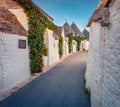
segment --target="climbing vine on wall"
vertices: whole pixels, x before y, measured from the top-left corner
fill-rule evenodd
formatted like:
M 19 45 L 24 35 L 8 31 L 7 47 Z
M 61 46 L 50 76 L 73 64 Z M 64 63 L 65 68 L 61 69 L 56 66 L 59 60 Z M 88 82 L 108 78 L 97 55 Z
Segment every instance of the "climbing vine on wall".
M 63 38 L 64 37 L 60 36 L 59 41 L 59 57 L 61 58 L 63 54 Z
M 77 43 L 77 51 L 81 50 L 80 49 L 80 44 L 83 39 L 84 41 L 84 38 L 79 36 L 77 38 L 75 35 L 74 39 Z
M 13 0 L 15 1 L 23 7 L 29 19 L 29 29 L 28 44 L 30 48 L 30 63 L 31 73 L 35 73 L 40 72 L 42 71 L 43 63 L 43 55 L 44 39 L 44 32 L 46 28 L 48 28 L 52 30 L 55 30 L 56 28 L 56 26 L 50 21 L 48 19 L 40 9 L 38 9 L 38 7 L 30 0 Z
M 79 36 L 75 36 L 74 38 L 73 34 L 69 34 L 68 37 L 68 45 L 69 53 L 73 52 L 72 51 L 72 42 L 74 39 L 77 43 L 77 51 L 81 50 L 80 49 L 80 44 L 83 39 L 84 41 L 84 38 Z
M 72 51 L 72 44 L 73 38 L 73 34 L 71 33 L 72 34 L 68 34 L 68 48 L 70 54 Z

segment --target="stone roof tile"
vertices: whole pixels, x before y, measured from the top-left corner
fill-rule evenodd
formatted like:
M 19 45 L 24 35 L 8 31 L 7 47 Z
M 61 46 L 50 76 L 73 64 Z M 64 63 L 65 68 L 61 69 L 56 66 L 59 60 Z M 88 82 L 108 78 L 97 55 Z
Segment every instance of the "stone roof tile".
M 87 27 L 90 27 L 92 22 L 98 22 L 103 26 L 107 26 L 109 23 L 109 19 L 110 15 L 109 8 L 105 7 L 105 4 L 106 6 L 106 0 L 104 0 L 105 2 L 103 3 L 101 2 L 98 6 L 96 10 L 95 10 L 93 14 L 89 20 L 89 21 L 87 25 Z
M 74 22 L 73 24 L 72 22 L 71 27 L 73 31 L 75 36 L 80 36 L 81 35 L 81 31 L 80 30 Z
M 84 29 L 82 32 L 82 37 L 85 38 L 89 39 L 89 33 L 87 29 Z
M 57 28 L 53 33 L 53 34 L 56 40 L 57 38 L 57 41 L 60 37 L 62 32 L 62 28 L 63 27 L 59 26 Z
M 24 36 L 27 36 L 29 34 L 27 32 L 17 19 L 15 15 L 11 12 L 8 10 L 4 8 L 1 8 L 0 6 L 0 31 L 2 32 L 16 34 Z
M 0 7 L 3 7 L 7 9 L 16 9 L 21 7 L 15 2 L 16 1 L 11 0 L 0 0 Z
M 68 37 L 68 34 L 73 33 L 73 30 L 70 25 L 66 22 L 63 26 L 65 35 L 65 37 Z

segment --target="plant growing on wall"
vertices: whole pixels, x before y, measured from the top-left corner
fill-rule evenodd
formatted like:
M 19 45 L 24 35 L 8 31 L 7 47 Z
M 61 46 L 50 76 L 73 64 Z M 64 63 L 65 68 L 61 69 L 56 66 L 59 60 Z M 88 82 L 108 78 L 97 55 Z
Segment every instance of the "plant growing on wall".
M 70 54 L 72 51 L 72 44 L 73 38 L 73 34 L 68 34 L 68 49 Z
M 79 52 L 80 48 L 80 44 L 83 39 L 84 41 L 84 38 L 79 36 L 77 38 L 75 35 L 74 39 L 77 43 L 77 49 Z
M 48 56 L 48 50 L 46 46 L 44 44 L 44 49 L 43 54 L 44 56 Z
M 63 38 L 64 37 L 60 36 L 59 41 L 59 57 L 61 58 L 63 54 Z
M 91 94 L 89 86 L 88 88 L 85 88 L 85 93 L 87 94 L 88 98 L 88 99 L 90 102 Z
M 44 32 L 46 28 L 48 28 L 52 30 L 55 30 L 56 28 L 56 26 L 50 21 L 48 19 L 40 9 L 38 8 L 37 7 L 31 0 L 13 0 L 15 1 L 19 4 L 24 8 L 25 12 L 29 19 L 29 29 L 28 34 L 29 32 L 28 40 L 28 44 L 30 48 L 30 64 L 31 72 L 34 73 L 41 72 L 42 70 L 43 64 L 43 60 L 44 44 Z

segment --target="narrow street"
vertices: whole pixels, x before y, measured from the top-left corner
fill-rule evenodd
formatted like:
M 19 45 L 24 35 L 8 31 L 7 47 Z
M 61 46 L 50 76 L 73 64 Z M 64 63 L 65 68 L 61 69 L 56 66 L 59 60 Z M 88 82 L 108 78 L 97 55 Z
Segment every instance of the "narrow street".
M 50 70 L 41 76 L 37 78 L 27 85 L 22 88 L 18 91 L 13 94 L 5 100 L 4 101 L 0 103 L 0 107 L 90 107 L 90 104 L 88 100 L 87 96 L 84 91 L 84 80 L 83 80 L 86 68 L 87 54 L 88 53 L 85 52 L 81 53 L 77 53 L 72 55 Z

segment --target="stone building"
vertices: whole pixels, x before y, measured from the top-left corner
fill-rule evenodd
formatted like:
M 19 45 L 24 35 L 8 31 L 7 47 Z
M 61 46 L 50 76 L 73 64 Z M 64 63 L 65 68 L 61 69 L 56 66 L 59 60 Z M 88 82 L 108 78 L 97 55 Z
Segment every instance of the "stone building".
M 64 49 L 63 47 L 64 51 L 64 53 L 63 51 L 64 55 L 68 55 L 69 54 L 68 49 L 68 36 L 69 34 L 73 34 L 74 38 L 76 36 L 77 37 L 81 35 L 81 32 L 75 23 L 72 23 L 71 26 L 66 22 L 63 26 L 62 29 L 62 35 L 64 39 Z M 73 39 L 72 46 L 72 51 L 73 53 L 77 52 L 77 42 L 74 40 Z
M 89 32 L 85 27 L 81 34 L 82 37 L 88 40 L 89 40 Z
M 29 66 L 30 61 L 29 59 L 29 55 L 28 38 L 28 31 L 29 27 L 28 22 L 28 18 L 25 13 L 23 8 L 17 4 L 14 0 L 0 0 L 0 94 L 7 90 L 8 89 L 13 87 L 17 84 L 25 79 L 31 75 L 30 69 Z M 28 0 L 30 4 L 34 9 L 35 7 L 36 12 L 41 13 L 41 12 L 52 22 L 54 21 L 52 17 L 51 17 L 35 4 L 32 0 Z M 48 30 L 49 34 L 51 35 L 52 32 Z M 51 40 L 52 38 L 54 36 L 51 36 Z
M 102 0 L 90 19 L 88 25 L 89 28 L 90 26 L 90 47 L 88 55 L 88 61 L 86 73 L 85 77 L 87 81 L 85 86 L 90 88 L 91 96 L 91 107 L 119 107 L 120 105 L 120 59 L 120 14 L 120 1 L 118 0 Z
M 71 24 L 72 31 L 74 35 L 78 37 L 79 36 L 81 36 L 81 31 L 80 30 L 74 22 Z
M 63 28 L 64 32 L 64 37 L 68 37 L 69 34 L 74 32 L 73 31 L 73 30 L 70 25 L 66 22 L 63 26 L 64 30 Z
M 80 35 L 79 31 L 77 31 L 76 32 L 75 27 L 78 27 L 74 24 L 71 25 L 73 26 L 75 31 L 73 33 L 73 30 L 71 26 L 67 23 L 65 23 L 62 27 L 60 26 L 59 25 L 55 31 L 52 31 L 48 29 L 45 30 L 44 37 L 44 43 L 46 46 L 48 50 L 48 56 L 47 65 L 51 65 L 59 61 L 59 39 L 61 35 L 63 38 L 63 57 L 67 56 L 68 54 L 69 56 L 68 47 L 68 35 L 71 33 L 75 34 L 79 34 Z M 77 42 L 74 40 L 73 39 L 72 46 L 72 51 L 74 54 L 77 50 Z
M 77 52 L 77 43 L 74 39 L 72 42 L 72 52 L 75 53 Z
M 59 61 L 59 33 L 58 32 L 62 31 L 61 30 L 61 28 L 59 28 L 59 31 L 57 29 L 56 32 L 51 31 L 53 30 L 46 29 L 44 35 L 44 43 L 46 46 L 48 50 L 48 54 L 47 65 L 51 65 Z
M 87 51 L 88 51 L 89 47 L 89 33 L 87 29 L 85 27 L 81 34 L 81 38 L 82 37 L 85 39 L 81 41 L 80 47 L 80 51 L 84 51 L 82 50 Z
M 22 8 L 15 2 L 11 0 L 0 0 L 0 93 L 1 93 L 10 88 L 11 88 L 18 83 L 23 80 L 30 75 L 29 62 L 29 50 L 27 42 L 28 40 L 28 19 Z

